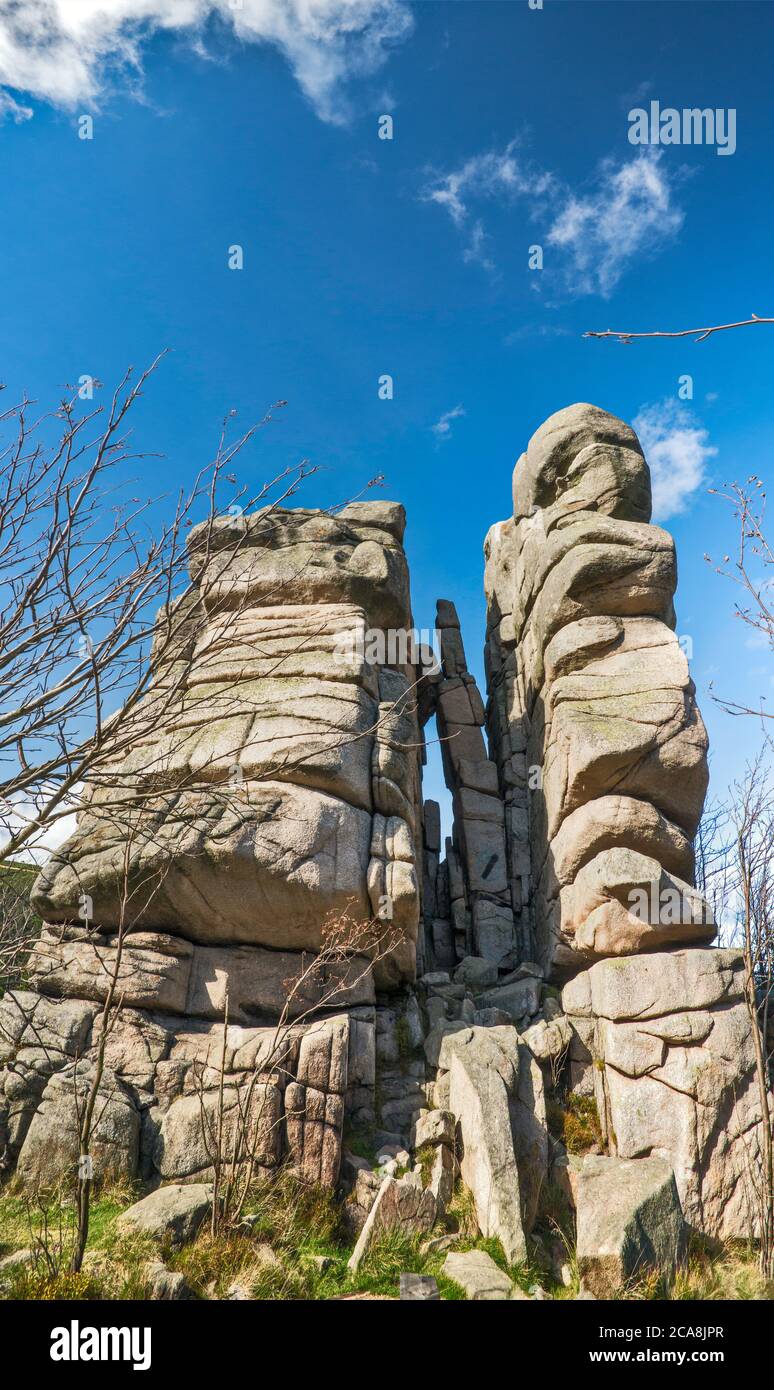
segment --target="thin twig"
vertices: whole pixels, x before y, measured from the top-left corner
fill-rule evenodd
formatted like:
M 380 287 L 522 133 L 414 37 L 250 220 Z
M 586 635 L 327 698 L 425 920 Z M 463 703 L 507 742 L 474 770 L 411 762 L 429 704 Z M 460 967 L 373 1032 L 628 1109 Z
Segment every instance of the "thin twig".
M 774 318 L 759 316 L 753 313 L 749 319 L 735 322 L 700 328 L 693 328 L 676 331 L 660 331 L 638 332 L 619 330 L 587 331 L 582 335 L 587 338 L 613 338 L 627 346 L 633 339 L 655 338 L 672 338 L 695 337 L 695 342 L 701 342 L 717 332 L 757 324 L 774 324 Z

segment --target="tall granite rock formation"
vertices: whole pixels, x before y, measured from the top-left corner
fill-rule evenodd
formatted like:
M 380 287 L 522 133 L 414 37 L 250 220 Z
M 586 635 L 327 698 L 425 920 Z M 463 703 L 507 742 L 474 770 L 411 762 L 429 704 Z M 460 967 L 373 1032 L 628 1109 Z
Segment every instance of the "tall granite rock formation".
M 514 472 L 513 514 L 486 537 L 486 699 L 470 672 L 454 603 L 438 601 L 438 664 L 415 645 L 400 506 L 357 503 L 336 514 L 270 510 L 190 535 L 191 590 L 173 649 L 158 640 L 143 735 L 90 790 L 74 836 L 50 858 L 32 895 L 45 924 L 25 986 L 0 1002 L 0 1144 L 24 1182 L 51 1181 L 75 1155 L 74 1095 L 92 1076 L 111 978 L 119 1001 L 107 1038 L 95 1164 L 159 1182 L 206 1176 L 222 1067 L 228 1133 L 248 1114 L 256 1165 L 270 1170 L 287 1157 L 308 1180 L 337 1182 L 344 1117 L 376 1127 L 394 1153 L 420 1133 L 444 1133 L 433 1166 L 434 1201 L 449 1200 L 454 1125 L 462 1176 L 473 1192 L 481 1228 L 521 1259 L 546 1179 L 560 1179 L 561 1155 L 547 1133 L 545 1091 L 558 1080 L 595 1097 L 610 1160 L 667 1160 L 688 1222 L 714 1235 L 749 1232 L 761 1128 L 751 1032 L 738 953 L 713 948 L 714 924 L 693 882 L 693 842 L 707 785 L 707 739 L 674 620 L 676 565 L 672 537 L 652 524 L 649 471 L 634 431 L 599 408 L 577 404 L 551 417 L 534 435 Z M 440 807 L 421 798 L 424 727 L 434 719 L 453 808 L 453 831 L 442 848 Z M 327 953 L 332 922 L 390 922 L 393 949 L 333 952 Z M 358 1174 L 362 1220 L 374 1193 L 372 1174 Z M 130 921 L 117 973 L 116 939 Z M 421 1115 L 433 1103 L 437 1125 Z
M 591 406 L 573 406 L 551 417 L 534 436 L 514 472 L 514 518 L 493 527 L 486 541 L 491 737 L 507 799 L 520 813 L 510 818 L 510 843 L 529 863 L 534 951 L 551 974 L 575 971 L 582 962 L 712 938 L 714 930 L 692 888 L 694 837 L 707 788 L 707 740 L 685 656 L 674 633 L 675 551 L 671 535 L 650 524 L 650 474 L 633 430 Z M 631 913 L 631 890 L 642 888 L 650 899 L 654 881 L 658 886 L 653 912 Z M 682 898 L 675 920 L 663 920 L 659 898 L 670 887 Z
M 485 542 L 487 726 L 491 761 L 484 760 L 481 710 L 451 604 L 438 604 L 443 678 L 436 687 L 439 737 L 449 740 L 443 763 L 454 804 L 454 834 L 435 879 L 448 886 L 446 933 L 435 903 L 428 954 L 439 940 L 466 955 L 472 952 L 499 967 L 500 983 L 478 997 L 479 1010 L 467 1021 L 503 1024 L 509 1012 L 542 1061 L 547 1046 L 565 1048 L 573 1086 L 594 1094 L 608 1150 L 624 1159 L 657 1155 L 673 1164 L 686 1219 L 711 1234 L 742 1235 L 754 1225 L 761 1116 L 740 957 L 736 951 L 707 949 L 716 933 L 709 907 L 693 886 L 695 836 L 707 786 L 707 739 L 684 652 L 675 634 L 676 557 L 671 535 L 651 524 L 650 476 L 637 436 L 624 422 L 588 404 L 560 410 L 536 432 L 513 472 L 513 517 L 492 527 Z M 528 1025 L 534 1012 L 529 996 L 531 962 L 537 974 L 563 989 L 563 1043 Z M 450 720 L 468 694 L 473 714 Z M 453 752 L 460 728 L 469 746 Z
M 760 1115 L 751 1035 L 737 953 L 705 949 L 716 932 L 707 905 L 693 888 L 693 843 L 707 787 L 707 740 L 685 656 L 674 632 L 675 552 L 671 535 L 651 524 L 650 477 L 637 437 L 622 421 L 589 405 L 574 405 L 553 415 L 534 435 L 514 471 L 512 518 L 493 527 L 487 539 L 489 728 L 505 802 L 510 854 L 528 873 L 533 952 L 548 977 L 567 983 L 562 1000 L 574 1028 L 573 1055 L 596 1091 L 599 1113 L 612 1152 L 626 1159 L 654 1154 L 671 1160 L 687 1219 L 700 1228 L 725 1235 L 749 1230 Z
M 420 749 L 411 653 L 390 650 L 389 633 L 412 630 L 402 507 L 389 503 L 354 503 L 334 516 L 273 508 L 190 533 L 191 590 L 183 600 L 191 614 L 159 657 L 137 743 L 90 789 L 74 835 L 51 857 L 34 886 L 33 903 L 47 924 L 32 956 L 28 988 L 0 1001 L 0 1054 L 4 1062 L 0 1140 L 23 1178 L 36 1179 L 58 1165 L 53 1135 L 74 1147 L 74 1063 L 85 1086 L 98 1041 L 95 1024 L 116 971 L 116 929 L 128 929 L 114 993 L 121 1005 L 107 1040 L 104 1113 L 96 1137 L 99 1162 L 148 1177 L 191 1178 L 212 1166 L 200 1116 L 215 1107 L 227 995 L 226 1101 L 234 1124 L 244 1095 L 255 1109 L 252 1128 L 264 1131 L 258 1162 L 270 1167 L 289 1149 L 305 1176 L 336 1180 L 345 1101 L 372 1100 L 374 1082 L 374 981 L 365 961 L 331 959 L 318 979 L 309 964 L 335 918 L 379 919 L 386 903 L 398 944 L 376 969 L 379 986 L 413 980 L 419 915 Z M 290 995 L 290 1017 L 303 1019 L 276 1047 L 274 1030 Z M 308 1021 L 316 999 L 323 1003 L 320 1020 Z

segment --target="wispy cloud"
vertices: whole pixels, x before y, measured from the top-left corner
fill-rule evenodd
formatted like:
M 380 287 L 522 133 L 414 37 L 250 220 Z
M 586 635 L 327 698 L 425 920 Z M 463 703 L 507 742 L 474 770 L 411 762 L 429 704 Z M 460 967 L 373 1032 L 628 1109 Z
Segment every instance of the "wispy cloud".
M 447 212 L 455 226 L 465 233 L 464 259 L 478 262 L 490 270 L 495 267 L 485 250 L 487 235 L 482 218 L 473 215 L 472 209 L 482 202 L 512 201 L 519 197 L 539 197 L 545 195 L 553 185 L 552 175 L 531 168 L 518 153 L 518 141 L 514 139 L 501 151 L 491 151 L 471 157 L 458 169 L 443 174 L 435 173 L 426 184 L 420 195 L 423 201 L 435 203 Z
M 348 79 L 372 74 L 385 62 L 391 44 L 406 37 L 414 24 L 407 0 L 242 0 L 238 7 L 226 0 L 22 0 L 0 0 L 0 85 L 70 109 L 84 103 L 96 105 L 118 73 L 135 82 L 141 78 L 143 45 L 156 31 L 180 32 L 201 48 L 207 23 L 216 18 L 229 27 L 240 42 L 270 44 L 282 51 L 306 97 L 323 120 L 339 124 L 347 118 L 348 108 L 343 89 Z
M 648 93 L 652 91 L 654 84 L 651 79 L 640 81 L 633 89 L 621 93 L 619 97 L 619 104 L 621 108 L 627 111 L 633 107 L 640 105 L 644 100 Z
M 718 449 L 708 443 L 709 434 L 687 407 L 672 399 L 643 406 L 633 422 L 650 468 L 653 494 L 653 514 L 655 520 L 664 520 L 684 512 L 692 496 L 704 481 L 707 461 L 718 454 Z
M 0 121 L 11 120 L 16 124 L 20 124 L 32 118 L 33 110 L 16 102 L 11 95 L 0 88 Z
M 477 263 L 487 270 L 493 272 L 496 268 L 495 264 L 486 249 L 489 238 L 482 221 L 478 218 L 470 229 L 467 244 L 463 252 L 463 259 L 469 263 Z
M 675 206 L 673 192 L 663 160 L 663 151 L 645 150 L 623 165 L 608 159 L 602 164 L 594 184 L 587 195 L 580 197 L 570 194 L 553 222 L 547 237 L 548 244 L 559 248 L 569 257 L 566 271 L 570 287 L 577 293 L 598 293 L 607 298 L 629 263 L 650 254 L 678 232 L 685 218 L 682 210 Z
M 437 422 L 431 426 L 432 432 L 435 434 L 437 441 L 442 442 L 450 437 L 452 432 L 451 428 L 452 422 L 466 414 L 462 404 L 459 404 L 452 409 L 442 414 Z
M 446 208 L 456 225 L 463 226 L 469 215 L 469 202 L 482 198 L 513 197 L 517 195 L 543 191 L 549 184 L 550 176 L 541 173 L 535 174 L 526 169 L 517 156 L 518 141 L 512 140 L 502 152 L 491 151 L 468 159 L 459 170 L 435 177 L 424 190 L 424 198 Z
M 607 297 L 630 264 L 661 248 L 680 229 L 685 215 L 675 202 L 673 183 L 662 160 L 664 151 L 643 150 L 621 164 L 611 159 L 602 162 L 582 193 L 571 190 L 554 175 L 525 161 L 515 140 L 501 150 L 473 156 L 453 171 L 434 175 L 421 191 L 420 198 L 444 209 L 464 238 L 463 258 L 493 271 L 495 248 L 484 220 L 483 206 L 511 203 L 520 198 L 526 200 L 530 217 L 543 219 L 548 226 L 544 242 L 553 249 L 552 265 L 546 263 L 548 271 L 557 270 L 566 289 L 573 295 L 595 293 Z M 537 242 L 544 239 L 538 231 L 534 233 Z
M 570 328 L 563 325 L 556 325 L 548 323 L 539 323 L 529 322 L 520 325 L 506 334 L 503 339 L 504 346 L 510 346 L 522 339 L 549 338 L 575 336 Z

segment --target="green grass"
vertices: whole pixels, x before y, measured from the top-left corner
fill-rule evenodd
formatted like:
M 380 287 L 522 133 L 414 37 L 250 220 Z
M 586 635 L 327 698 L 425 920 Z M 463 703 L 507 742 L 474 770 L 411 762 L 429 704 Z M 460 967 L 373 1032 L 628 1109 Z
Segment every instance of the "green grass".
M 436 1146 L 428 1143 L 420 1147 L 414 1155 L 415 1161 L 420 1167 L 423 1187 L 428 1187 L 430 1183 L 435 1160 Z
M 31 887 L 39 871 L 37 866 L 18 861 L 7 860 L 0 862 L 0 876 L 20 890 Z
M 0 1257 L 20 1249 L 32 1248 L 38 1238 L 42 1238 L 46 1225 L 51 1238 L 68 1240 L 74 1228 L 75 1214 L 73 1205 L 62 1201 L 55 1195 L 49 1196 L 39 1204 L 19 1193 L 3 1195 L 0 1201 Z
M 354 1244 L 343 1233 L 338 1206 L 329 1192 L 302 1185 L 287 1171 L 272 1181 L 257 1182 L 246 1209 L 255 1219 L 250 1226 L 212 1237 L 207 1226 L 192 1243 L 178 1250 L 140 1235 L 122 1236 L 116 1231 L 116 1217 L 139 1195 L 132 1187 L 111 1188 L 96 1196 L 92 1205 L 86 1260 L 80 1275 L 69 1274 L 66 1257 L 54 1273 L 43 1265 L 19 1266 L 5 1274 L 2 1297 L 45 1301 L 147 1298 L 150 1292 L 144 1266 L 150 1258 L 161 1258 L 169 1267 L 182 1273 L 199 1299 L 224 1298 L 234 1280 L 247 1285 L 253 1299 L 270 1301 L 331 1300 L 359 1294 L 398 1299 L 400 1274 L 409 1272 L 435 1276 L 443 1301 L 464 1301 L 465 1292 L 442 1272 L 448 1250 L 422 1252 L 424 1237 L 392 1231 L 375 1240 L 356 1275 L 346 1268 Z M 446 1220 L 457 1252 L 480 1248 L 526 1293 L 537 1283 L 554 1299 L 573 1298 L 577 1292 L 577 1271 L 571 1237 L 542 1209 L 526 1262 L 511 1266 L 498 1239 L 482 1237 L 476 1227 L 471 1196 L 459 1183 Z M 740 1242 L 720 1246 L 693 1239 L 686 1263 L 671 1284 L 653 1273 L 620 1292 L 622 1299 L 771 1299 L 774 1289 L 760 1278 L 755 1251 Z M 43 1215 L 20 1195 L 6 1192 L 0 1199 L 0 1256 L 32 1245 L 30 1222 L 40 1225 Z M 51 1200 L 45 1210 L 50 1230 L 58 1233 L 61 1221 L 68 1256 L 74 1210 Z M 551 1266 L 551 1242 L 564 1240 L 568 1263 L 576 1276 L 568 1289 L 556 1281 Z M 256 1246 L 269 1244 L 282 1265 L 279 1269 L 262 1264 Z M 311 1257 L 325 1255 L 328 1267 L 319 1270 Z
M 774 1300 L 774 1284 L 767 1282 L 760 1273 L 757 1253 L 748 1242 L 729 1241 L 719 1245 L 694 1234 L 690 1241 L 686 1261 L 671 1282 L 654 1272 L 622 1291 L 621 1296 L 632 1299 L 684 1301 L 712 1301 L 727 1300 L 742 1301 Z
M 127 1290 L 129 1280 L 138 1287 L 138 1274 L 143 1262 L 157 1252 L 148 1237 L 119 1235 L 115 1227 L 116 1217 L 140 1195 L 132 1186 L 122 1185 L 97 1194 L 91 1203 L 89 1232 L 83 1269 L 78 1275 L 70 1274 L 69 1267 L 75 1231 L 75 1210 L 72 1202 L 52 1194 L 38 1201 L 19 1193 L 7 1193 L 0 1198 L 0 1257 L 22 1249 L 32 1249 L 36 1256 L 34 1263 L 17 1266 L 2 1277 L 7 1286 L 1 1297 L 45 1300 L 145 1296 L 144 1287 L 137 1295 Z
M 418 1237 L 410 1237 L 398 1230 L 389 1232 L 373 1242 L 357 1274 L 351 1277 L 353 1291 L 366 1292 L 394 1296 L 399 1288 L 399 1277 L 401 1273 L 426 1273 L 427 1259 L 420 1254 Z
M 446 1215 L 446 1224 L 448 1229 L 458 1233 L 461 1237 L 471 1239 L 477 1237 L 478 1233 L 474 1199 L 471 1192 L 459 1179 L 455 1185 L 453 1196 Z
M 547 1104 L 547 1116 L 550 1132 L 564 1143 L 568 1153 L 580 1155 L 587 1153 L 595 1145 L 604 1148 L 601 1126 L 596 1104 L 594 1098 L 570 1093 L 563 1102 L 551 1096 Z
M 331 1191 L 299 1182 L 288 1169 L 282 1169 L 275 1178 L 262 1180 L 256 1183 L 244 1208 L 244 1216 L 252 1218 L 252 1232 L 255 1238 L 266 1241 L 278 1251 L 311 1251 L 315 1253 L 325 1253 L 318 1245 L 327 1246 L 338 1241 L 341 1234 L 341 1211 Z
M 255 1263 L 254 1242 L 248 1235 L 228 1235 L 214 1238 L 206 1231 L 201 1233 L 196 1240 L 177 1251 L 163 1250 L 170 1268 L 183 1274 L 197 1296 L 223 1298 L 230 1284 L 245 1277 Z
M 508 1263 L 499 1238 L 478 1236 L 463 1238 L 454 1246 L 455 1251 L 483 1250 L 493 1261 L 522 1291 L 527 1292 L 532 1286 L 539 1284 L 547 1291 L 553 1292 L 555 1282 L 532 1251 L 526 1261 L 513 1264 Z
M 467 1301 L 467 1296 L 463 1288 L 445 1275 L 437 1273 L 436 1277 L 442 1301 Z
M 11 1287 L 5 1296 L 11 1299 L 33 1301 L 83 1301 L 96 1300 L 102 1297 L 98 1284 L 86 1273 L 73 1274 L 68 1271 L 64 1271 L 51 1275 L 46 1272 L 24 1269 L 14 1272 L 9 1281 Z

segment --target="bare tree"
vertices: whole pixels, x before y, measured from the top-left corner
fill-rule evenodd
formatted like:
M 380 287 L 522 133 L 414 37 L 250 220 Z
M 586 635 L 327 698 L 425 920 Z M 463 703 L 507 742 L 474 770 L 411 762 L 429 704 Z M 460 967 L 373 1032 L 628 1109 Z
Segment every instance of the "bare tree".
M 774 651 L 774 603 L 772 597 L 774 550 L 765 533 L 765 492 L 763 480 L 754 474 L 749 477 L 745 487 L 735 482 L 720 489 L 710 488 L 710 492 L 720 497 L 733 508 L 739 531 L 736 560 L 732 563 L 730 555 L 724 556 L 722 566 L 715 566 L 718 573 L 731 580 L 743 590 L 743 599 L 735 604 L 735 614 L 763 636 L 770 650 Z M 679 339 L 691 337 L 700 343 L 714 334 L 737 328 L 774 323 L 774 317 L 764 317 L 754 313 L 746 320 L 674 331 L 588 330 L 583 337 L 614 340 L 624 345 L 643 339 Z M 761 703 L 755 708 L 720 698 L 718 702 L 732 715 L 756 715 L 764 721 L 773 718 Z M 705 555 L 705 560 L 712 565 L 711 556 Z
M 762 1172 L 753 1176 L 759 1237 L 761 1273 L 769 1280 L 774 1276 L 774 1162 L 772 1152 L 772 1115 L 770 1085 L 770 1058 L 768 1046 L 770 998 L 774 982 L 774 790 L 764 761 L 762 755 L 748 769 L 746 776 L 735 788 L 736 795 L 732 813 L 735 836 L 738 918 L 745 964 L 745 992 L 755 1053 L 756 1075 L 762 1118 Z
M 766 492 L 763 480 L 754 474 L 748 478 L 745 486 L 735 483 L 710 491 L 731 507 L 738 527 L 738 537 L 734 559 L 727 553 L 720 564 L 714 564 L 710 556 L 705 554 L 705 561 L 713 566 L 716 572 L 734 584 L 741 592 L 734 606 L 735 615 L 756 633 L 764 646 L 774 654 L 774 549 L 766 534 Z M 755 715 L 761 719 L 765 730 L 772 715 L 761 702 L 757 708 L 717 697 L 719 703 L 732 715 Z
M 274 406 L 259 424 L 231 440 L 226 421 L 212 461 L 198 472 L 190 488 L 167 500 L 132 495 L 141 484 L 127 482 L 127 470 L 151 457 L 134 449 L 128 419 L 161 358 L 136 378 L 129 369 L 106 407 L 85 408 L 77 391 L 63 400 L 55 411 L 37 414 L 28 398 L 0 413 L 6 439 L 0 446 L 0 678 L 5 696 L 0 714 L 0 862 L 34 845 L 42 827 L 74 811 L 83 781 L 96 778 L 107 752 L 115 759 L 118 740 L 109 718 L 122 706 L 123 747 L 129 747 L 139 732 L 131 717 L 149 690 L 148 648 L 153 637 L 159 662 L 179 644 L 186 615 L 185 596 L 190 589 L 185 542 L 188 528 L 203 517 L 215 525 L 222 485 L 230 485 L 232 508 L 254 507 L 276 492 L 287 497 L 310 471 L 305 462 L 285 471 L 251 498 L 229 471 L 237 455 L 259 427 L 271 421 Z M 159 605 L 166 615 L 161 632 L 155 620 Z M 154 717 L 160 713 L 158 689 Z
M 96 1031 L 98 1042 L 85 1094 L 81 1094 L 77 1062 L 73 1075 L 79 1145 L 76 1230 L 70 1268 L 80 1270 L 87 1239 L 92 1175 L 91 1147 L 98 1120 L 106 1043 L 121 1005 L 118 991 L 125 937 L 148 906 L 164 871 L 131 873 L 131 856 L 141 838 L 148 839 L 147 782 L 154 772 L 153 731 L 179 711 L 191 665 L 184 658 L 193 623 L 206 611 L 207 592 L 189 579 L 188 528 L 203 517 L 197 545 L 199 563 L 206 571 L 219 521 L 219 484 L 228 483 L 235 515 L 272 497 L 274 507 L 293 494 L 302 479 L 315 471 L 303 460 L 249 496 L 229 470 L 258 425 L 230 441 L 225 421 L 212 461 L 197 474 L 190 489 L 173 497 L 170 518 L 154 529 L 160 499 L 126 496 L 125 469 L 149 456 L 132 450 L 127 418 L 160 361 L 158 357 L 134 384 L 128 370 L 107 407 L 83 410 L 78 392 L 64 399 L 53 413 L 36 415 L 28 398 L 0 415 L 10 437 L 0 452 L 0 671 L 5 697 L 0 716 L 0 986 L 14 986 L 41 925 L 29 905 L 29 878 L 11 856 L 32 851 L 43 828 L 82 807 L 85 788 L 92 819 L 109 821 L 120 863 L 115 877 L 120 906 L 113 965 Z M 146 747 L 146 764 L 127 779 L 118 771 L 129 750 Z M 236 527 L 236 539 L 215 567 L 214 584 L 230 563 L 241 538 Z M 37 942 L 38 978 L 46 948 Z
M 133 836 L 128 836 L 122 846 L 124 858 L 121 879 L 118 929 L 111 941 L 113 948 L 112 968 L 107 973 L 107 985 L 101 1011 L 96 1019 L 92 1037 L 97 1039 L 84 1094 L 79 1091 L 80 1078 L 78 1061 L 73 1070 L 73 1092 L 78 1138 L 78 1165 L 76 1179 L 76 1223 L 70 1269 L 77 1274 L 81 1269 L 88 1239 L 93 1178 L 92 1146 L 99 1123 L 109 1101 L 109 1095 L 100 1101 L 105 1073 L 106 1048 L 121 1009 L 123 1000 L 120 992 L 125 942 L 137 916 L 141 916 L 150 904 L 159 884 L 161 873 L 147 874 L 139 885 L 130 870 L 132 854 L 136 847 Z M 136 824 L 132 829 L 137 834 Z
M 0 455 L 0 676 L 6 697 L 0 715 L 0 862 L 30 851 L 44 828 L 82 808 L 86 785 L 90 812 L 102 801 L 146 813 L 148 783 L 163 784 L 174 758 L 169 746 L 150 757 L 156 729 L 178 726 L 184 706 L 190 707 L 191 648 L 205 621 L 213 623 L 212 646 L 224 645 L 247 601 L 241 585 L 240 556 L 254 544 L 270 543 L 277 513 L 317 469 L 305 459 L 284 469 L 253 492 L 238 484 L 232 467 L 246 444 L 286 403 L 279 400 L 258 423 L 232 440 L 227 416 L 212 461 L 197 474 L 190 489 L 170 499 L 127 497 L 121 478 L 132 463 L 149 457 L 132 451 L 127 419 L 159 359 L 133 385 L 128 371 L 104 416 L 99 408 L 80 416 L 77 394 L 51 415 L 32 419 L 27 399 L 0 418 L 15 434 Z M 208 695 L 210 719 L 223 719 L 244 709 L 243 696 L 222 689 Z M 147 749 L 140 796 L 136 768 L 124 776 L 121 771 L 139 746 Z M 311 756 L 288 754 L 281 764 L 285 776 Z M 288 655 L 265 663 L 264 677 L 281 672 Z M 62 427 L 60 437 L 48 447 L 44 435 L 53 422 Z M 187 736 L 177 729 L 177 750 L 183 750 Z M 267 601 L 282 604 L 282 587 Z M 381 483 L 379 476 L 367 482 L 365 491 Z M 200 786 L 212 780 L 204 770 Z
M 755 1060 L 755 1076 L 761 1114 L 761 1156 L 750 1154 L 747 1178 L 751 1220 L 751 1236 L 759 1240 L 761 1271 L 768 1280 L 774 1276 L 774 1174 L 772 1154 L 772 1050 L 774 1046 L 774 1013 L 771 996 L 774 988 L 774 786 L 768 758 L 768 745 L 765 741 L 762 751 L 747 768 L 744 777 L 730 788 L 728 803 L 712 803 L 703 817 L 696 840 L 696 883 L 709 902 L 718 927 L 718 944 L 741 950 L 744 962 L 744 996 L 750 1020 Z
M 301 953 L 298 970 L 284 984 L 284 998 L 277 1022 L 267 1032 L 266 1044 L 246 1082 L 230 1088 L 233 1114 L 230 1124 L 225 1124 L 226 1057 L 229 1033 L 229 1000 L 226 992 L 215 1114 L 211 1117 L 206 1102 L 205 1064 L 194 1077 L 200 1104 L 202 1137 L 214 1174 L 212 1235 L 238 1222 L 268 1140 L 267 1128 L 281 1121 L 267 1120 L 266 1077 L 287 1068 L 294 1040 L 305 1023 L 345 1004 L 379 962 L 388 958 L 404 938 L 393 925 L 388 904 L 383 919 L 365 919 L 351 911 L 330 912 L 322 926 L 319 950 Z M 143 918 L 162 884 L 170 862 L 169 839 L 163 865 L 139 878 L 131 868 L 143 822 L 134 820 L 122 843 L 121 899 L 118 928 L 110 938 L 110 956 L 105 969 L 106 986 L 102 1005 L 92 1032 L 93 1045 L 82 1090 L 79 1063 L 73 1067 L 73 1092 L 78 1140 L 78 1167 L 76 1179 L 76 1219 L 70 1268 L 75 1273 L 81 1269 L 88 1239 L 94 1168 L 92 1154 L 102 1115 L 112 1095 L 105 1091 L 106 1047 L 123 1008 L 122 984 L 126 974 L 125 950 L 138 919 Z M 181 837 L 187 835 L 187 817 L 182 817 L 174 829 Z

